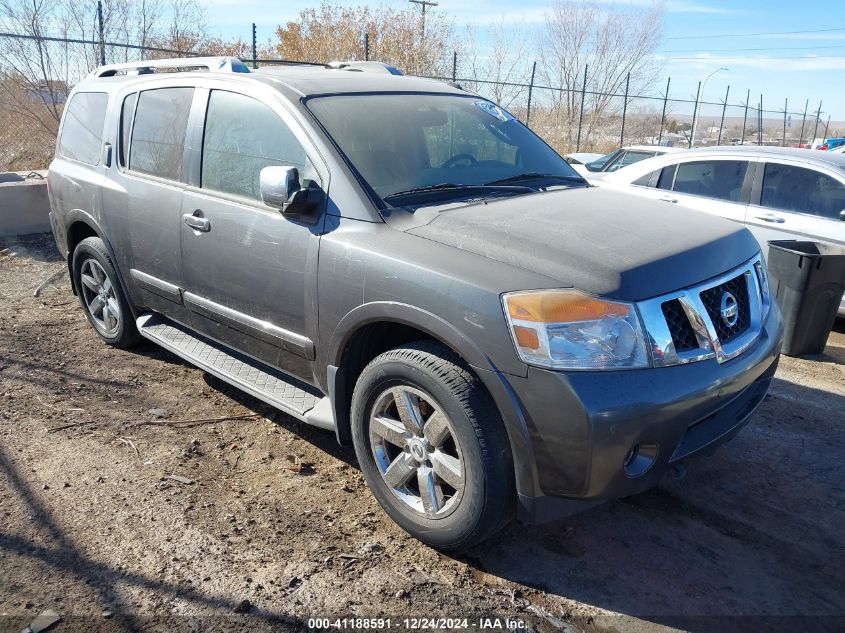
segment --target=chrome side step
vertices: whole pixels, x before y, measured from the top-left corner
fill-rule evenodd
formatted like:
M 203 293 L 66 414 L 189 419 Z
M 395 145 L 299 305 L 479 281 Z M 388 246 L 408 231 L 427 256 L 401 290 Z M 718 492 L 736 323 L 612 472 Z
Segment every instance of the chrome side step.
M 279 370 L 268 366 L 190 330 L 158 314 L 143 314 L 135 321 L 140 334 L 205 371 L 271 405 L 309 424 L 330 430 L 336 430 L 329 399 L 313 387 Z

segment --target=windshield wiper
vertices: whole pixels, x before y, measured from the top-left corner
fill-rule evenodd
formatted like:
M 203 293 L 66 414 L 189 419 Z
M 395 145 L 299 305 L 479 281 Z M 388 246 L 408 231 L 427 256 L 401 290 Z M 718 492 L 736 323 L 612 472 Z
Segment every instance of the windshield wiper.
M 587 184 L 585 180 L 579 176 L 567 176 L 535 172 L 526 172 L 508 177 L 487 182 L 486 185 L 496 185 L 514 182 L 520 182 L 534 180 L 553 179 L 581 184 Z
M 397 192 L 384 196 L 383 200 L 387 201 L 394 198 L 430 193 L 449 192 L 479 191 L 485 191 L 490 190 L 499 192 L 530 193 L 535 192 L 530 187 L 522 186 L 507 186 L 504 184 L 493 183 L 477 184 L 460 184 L 443 182 L 437 184 L 415 187 L 410 189 Z

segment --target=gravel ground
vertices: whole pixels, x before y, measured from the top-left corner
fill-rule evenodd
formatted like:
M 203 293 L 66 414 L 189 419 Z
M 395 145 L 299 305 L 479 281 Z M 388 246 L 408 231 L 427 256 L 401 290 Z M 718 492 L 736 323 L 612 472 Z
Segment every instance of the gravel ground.
M 540 631 L 787 630 L 842 630 L 845 625 L 845 440 L 845 325 L 840 319 L 824 354 L 808 359 L 783 358 L 770 395 L 747 428 L 709 459 L 690 462 L 685 479 L 668 479 L 655 489 L 560 522 L 537 527 L 517 526 L 461 557 L 444 556 L 411 539 L 389 521 L 367 491 L 349 448 L 338 447 L 331 434 L 301 425 L 148 343 L 128 352 L 105 347 L 88 326 L 64 276 L 33 298 L 38 283 L 64 266 L 47 235 L 0 243 L 11 250 L 0 256 L 0 631 L 20 632 L 38 613 L 51 608 L 63 617 L 50 631 L 269 631 L 307 628 L 309 617 L 390 617 L 404 628 L 403 618 L 502 618 Z

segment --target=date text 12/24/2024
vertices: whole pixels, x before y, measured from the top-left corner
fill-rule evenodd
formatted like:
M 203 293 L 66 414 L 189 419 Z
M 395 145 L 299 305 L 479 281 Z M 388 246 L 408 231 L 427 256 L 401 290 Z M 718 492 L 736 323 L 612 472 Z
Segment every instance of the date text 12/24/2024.
M 340 629 L 381 631 L 394 629 L 405 630 L 525 630 L 530 626 L 522 620 L 517 618 L 485 617 L 476 619 L 462 618 L 350 618 L 312 618 L 307 621 L 309 629 L 316 630 Z

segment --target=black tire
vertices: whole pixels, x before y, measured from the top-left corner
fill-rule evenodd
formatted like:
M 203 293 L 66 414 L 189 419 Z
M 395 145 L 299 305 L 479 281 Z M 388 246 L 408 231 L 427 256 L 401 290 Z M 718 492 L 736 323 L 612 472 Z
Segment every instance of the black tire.
M 360 468 L 374 496 L 390 517 L 409 534 L 432 547 L 447 550 L 465 549 L 488 538 L 508 524 L 513 517 L 515 504 L 514 468 L 507 435 L 497 409 L 483 385 L 464 361 L 446 347 L 434 341 L 424 340 L 411 343 L 384 353 L 369 363 L 358 379 L 352 396 L 351 421 L 353 441 Z M 370 427 L 371 415 L 377 403 L 382 402 L 386 391 L 398 387 L 409 387 L 431 397 L 434 403 L 448 418 L 463 468 L 462 491 L 448 516 L 430 518 L 413 509 L 396 494 L 383 477 L 371 442 Z M 405 452 L 410 458 L 411 452 L 406 445 Z
M 125 349 L 136 345 L 141 339 L 135 324 L 134 318 L 128 302 L 124 294 L 116 271 L 103 241 L 97 237 L 88 237 L 81 241 L 74 250 L 72 258 L 72 266 L 73 282 L 83 310 L 90 324 L 101 339 L 111 346 Z M 108 287 L 119 307 L 118 318 L 113 321 L 107 318 L 99 319 L 94 316 L 87 300 L 94 291 L 83 283 L 83 267 L 87 271 L 93 270 L 91 260 L 97 263 L 108 280 Z M 117 325 L 113 328 L 106 327 L 104 323 L 110 325 L 117 320 Z

